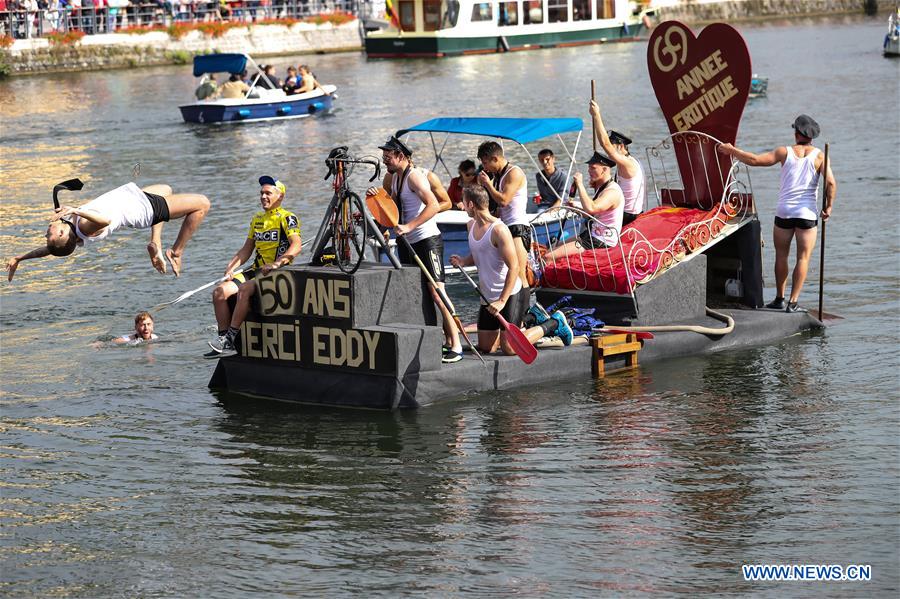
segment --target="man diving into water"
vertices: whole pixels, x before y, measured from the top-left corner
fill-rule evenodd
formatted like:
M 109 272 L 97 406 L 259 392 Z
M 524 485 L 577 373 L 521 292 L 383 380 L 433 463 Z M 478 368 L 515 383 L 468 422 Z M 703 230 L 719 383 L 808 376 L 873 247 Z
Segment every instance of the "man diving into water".
M 182 255 L 186 245 L 203 220 L 210 207 L 210 202 L 205 195 L 189 193 L 173 194 L 171 187 L 167 185 L 151 185 L 142 189 L 134 183 L 129 183 L 104 194 L 78 208 L 67 206 L 59 207 L 51 218 L 45 235 L 47 244 L 22 255 L 9 259 L 6 265 L 9 281 L 11 281 L 21 261 L 48 256 L 67 256 L 73 253 L 78 246 L 98 242 L 108 237 L 110 233 L 122 227 L 137 229 L 151 229 L 151 237 L 147 247 L 153 267 L 164 275 L 167 271 L 166 259 L 175 275 L 179 277 L 182 266 Z M 173 219 L 184 219 L 173 246 L 163 254 L 161 237 L 163 224 Z

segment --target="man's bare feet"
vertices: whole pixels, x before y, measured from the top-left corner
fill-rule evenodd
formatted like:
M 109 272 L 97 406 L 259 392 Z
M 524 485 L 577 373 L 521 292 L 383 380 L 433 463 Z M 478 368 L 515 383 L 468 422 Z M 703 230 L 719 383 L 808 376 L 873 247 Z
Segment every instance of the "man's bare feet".
M 167 268 L 162 251 L 154 242 L 147 243 L 147 250 L 154 268 L 162 274 L 166 274 Z
M 176 255 L 172 249 L 167 249 L 165 255 L 172 267 L 173 272 L 176 277 L 180 276 L 181 264 L 181 255 Z

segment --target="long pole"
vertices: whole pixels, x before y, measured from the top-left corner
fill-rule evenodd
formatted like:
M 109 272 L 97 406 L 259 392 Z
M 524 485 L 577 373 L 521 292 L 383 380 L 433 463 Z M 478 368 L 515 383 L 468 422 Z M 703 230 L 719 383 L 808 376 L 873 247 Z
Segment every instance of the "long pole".
M 825 263 L 826 219 L 823 218 L 821 225 L 820 266 L 819 267 L 819 288 L 818 309 L 820 321 L 824 318 L 823 306 L 824 296 L 824 273 Z M 827 199 L 826 197 L 828 186 L 827 176 L 828 172 L 829 144 L 825 143 L 824 156 L 822 168 L 823 186 L 822 209 L 824 210 L 827 205 Z
M 593 120 L 592 119 L 591 128 L 591 135 L 593 143 L 593 149 L 595 153 L 597 150 L 597 140 L 594 128 Z M 596 101 L 596 85 L 595 80 L 591 79 L 591 97 L 592 101 Z

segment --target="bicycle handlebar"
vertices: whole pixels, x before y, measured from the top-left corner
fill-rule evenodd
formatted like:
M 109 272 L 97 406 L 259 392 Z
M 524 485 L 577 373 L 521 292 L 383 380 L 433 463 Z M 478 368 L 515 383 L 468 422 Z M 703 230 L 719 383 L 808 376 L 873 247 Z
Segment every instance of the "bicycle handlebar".
M 335 167 L 337 163 L 346 164 L 367 164 L 374 167 L 374 173 L 369 182 L 375 181 L 381 175 L 381 162 L 376 160 L 362 159 L 355 159 L 350 156 L 347 151 L 347 146 L 342 146 L 332 149 L 325 161 L 328 171 L 324 179 L 326 180 L 335 174 Z

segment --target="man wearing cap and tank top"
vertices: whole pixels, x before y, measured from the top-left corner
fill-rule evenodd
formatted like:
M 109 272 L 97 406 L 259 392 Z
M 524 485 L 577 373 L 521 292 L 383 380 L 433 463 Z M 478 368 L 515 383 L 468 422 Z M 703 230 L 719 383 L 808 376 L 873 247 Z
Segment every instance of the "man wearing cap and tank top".
M 592 196 L 588 194 L 584 186 L 581 173 L 575 173 L 574 178 L 576 189 L 579 197 L 578 201 L 568 200 L 570 205 L 580 204 L 582 209 L 596 219 L 586 222 L 584 230 L 577 239 L 568 242 L 547 253 L 544 258 L 548 263 L 564 257 L 595 249 L 618 247 L 623 220 L 624 200 L 622 190 L 612 177 L 612 167 L 616 165 L 613 160 L 595 151 L 587 163 L 590 184 L 595 190 Z
M 795 312 L 799 310 L 798 301 L 807 273 L 809 260 L 815 245 L 819 212 L 818 205 L 818 185 L 824 162 L 824 154 L 811 143 L 821 133 L 817 121 L 802 113 L 793 121 L 794 145 L 783 146 L 762 154 L 755 154 L 740 149 L 730 144 L 718 145 L 719 152 L 728 155 L 749 166 L 771 166 L 781 163 L 781 183 L 773 231 L 776 258 L 775 262 L 776 298 L 768 304 L 768 308 Z M 830 164 L 826 174 L 825 200 L 827 205 L 820 211 L 823 221 L 829 219 L 836 194 L 836 182 Z M 797 242 L 796 259 L 792 277 L 792 289 L 786 306 L 784 301 L 789 268 L 788 261 L 792 240 L 796 237 Z
M 520 242 L 516 248 L 519 275 L 523 286 L 527 291 L 529 287 L 526 274 L 527 255 L 531 245 L 531 231 L 528 224 L 527 209 L 528 202 L 527 179 L 522 169 L 512 164 L 506 159 L 502 148 L 497 142 L 490 141 L 480 144 L 477 154 L 484 170 L 478 175 L 478 181 L 486 190 L 491 198 L 498 206 L 498 216 L 508 228 L 513 238 Z M 527 308 L 528 293 L 526 293 L 523 300 Z
M 623 216 L 623 226 L 628 224 L 637 218 L 643 211 L 646 195 L 644 174 L 639 161 L 630 154 L 628 147 L 633 141 L 625 135 L 613 130 L 607 131 L 604 125 L 599 105 L 596 101 L 591 100 L 590 105 L 594 134 L 608 156 L 615 162 L 616 169 L 616 181 L 621 189 L 624 197 Z
M 499 347 L 505 355 L 516 354 L 496 315 L 501 314 L 512 326 L 521 326 L 527 301 L 521 301 L 521 295 L 528 296 L 528 290 L 523 288 L 517 272 L 517 253 L 519 242 L 513 238 L 507 226 L 489 213 L 489 196 L 482 186 L 468 186 L 463 191 L 463 205 L 471 220 L 467 224 L 470 255 L 463 257 L 456 255 L 450 257 L 451 264 L 458 267 L 477 266 L 480 290 L 491 303 L 481 304 L 478 317 L 478 349 L 485 353 L 491 353 Z M 533 344 L 544 336 L 558 335 L 566 346 L 572 343 L 573 333 L 563 314 L 558 311 L 551 316 L 540 311 L 535 313 L 539 324 L 525 331 L 526 338 Z
M 218 337 L 209 343 L 211 350 L 205 357 L 213 358 L 236 353 L 235 339 L 250 309 L 250 301 L 257 291 L 256 283 L 251 280 L 256 274 L 267 275 L 273 270 L 288 266 L 301 253 L 301 223 L 296 215 L 282 207 L 287 187 L 273 177 L 267 175 L 259 178 L 259 199 L 262 210 L 256 213 L 251 221 L 248 234 L 243 245 L 227 264 L 224 273 L 228 279 L 215 288 L 212 295 L 218 330 Z M 253 271 L 235 274 L 235 270 L 250 258 L 254 251 Z M 233 312 L 228 301 L 233 295 L 238 295 Z
M 413 165 L 411 161 L 412 151 L 401 141 L 393 136 L 378 148 L 382 150 L 382 160 L 388 171 L 383 180 L 383 186 L 397 204 L 400 222 L 395 229 L 396 235 L 403 235 L 439 287 L 443 290 L 445 275 L 443 257 L 443 242 L 435 217 L 439 210 L 439 201 L 434 192 L 426 171 Z M 445 344 L 442 350 L 442 363 L 453 363 L 462 360 L 462 347 L 457 327 L 451 314 L 440 300 L 435 290 L 431 290 L 432 296 L 442 316 Z M 402 264 L 416 265 L 413 257 L 409 254 L 405 244 L 397 244 L 398 257 Z

